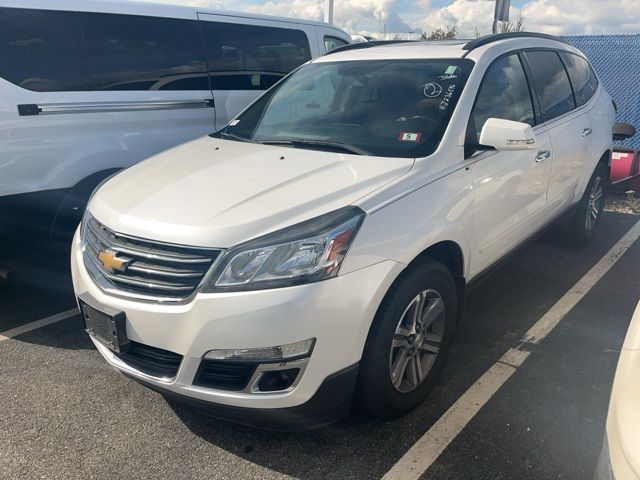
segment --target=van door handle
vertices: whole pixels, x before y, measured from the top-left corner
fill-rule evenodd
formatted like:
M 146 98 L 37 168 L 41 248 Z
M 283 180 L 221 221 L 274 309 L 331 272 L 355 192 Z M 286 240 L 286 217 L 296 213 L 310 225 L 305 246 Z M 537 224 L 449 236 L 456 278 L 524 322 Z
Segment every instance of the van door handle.
M 582 137 L 586 137 L 591 135 L 592 133 L 592 129 L 590 128 L 585 128 L 582 133 Z
M 546 160 L 551 157 L 551 151 L 547 150 L 543 150 L 545 151 L 539 151 L 537 156 L 536 157 L 536 162 L 540 163 Z

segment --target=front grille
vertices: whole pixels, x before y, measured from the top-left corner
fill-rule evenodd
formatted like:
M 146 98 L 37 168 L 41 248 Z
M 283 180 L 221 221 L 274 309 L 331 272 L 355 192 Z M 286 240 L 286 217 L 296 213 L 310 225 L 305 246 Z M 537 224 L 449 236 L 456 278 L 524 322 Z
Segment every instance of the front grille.
M 183 357 L 180 355 L 169 351 L 132 341 L 130 341 L 130 348 L 126 353 L 114 354 L 128 365 L 137 370 L 151 376 L 161 378 L 171 379 L 175 377 L 177 373 Z
M 133 238 L 113 232 L 89 215 L 84 226 L 85 263 L 92 274 L 95 270 L 113 286 L 120 290 L 144 297 L 173 301 L 184 299 L 194 292 L 213 263 L 220 254 L 220 250 L 209 250 L 162 244 L 147 240 Z M 115 254 L 118 261 L 125 261 L 120 269 L 106 268 L 104 262 L 98 258 L 101 253 Z
M 234 391 L 242 391 L 247 385 L 257 367 L 255 363 L 238 363 L 223 361 L 203 359 L 197 373 L 194 381 L 194 385 L 210 388 Z

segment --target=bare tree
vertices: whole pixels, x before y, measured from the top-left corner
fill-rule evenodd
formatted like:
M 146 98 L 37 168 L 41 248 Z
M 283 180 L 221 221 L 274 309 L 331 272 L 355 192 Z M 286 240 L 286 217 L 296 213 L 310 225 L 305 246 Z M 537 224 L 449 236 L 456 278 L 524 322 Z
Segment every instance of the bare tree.
M 419 39 L 423 40 L 451 40 L 456 38 L 457 34 L 457 28 L 454 24 L 454 26 L 448 26 L 445 28 L 440 28 L 440 27 L 433 31 L 428 35 L 424 32 Z
M 525 20 L 520 11 L 517 18 L 515 22 L 510 21 L 506 22 L 501 22 L 500 27 L 500 33 L 515 32 L 525 32 L 526 28 Z

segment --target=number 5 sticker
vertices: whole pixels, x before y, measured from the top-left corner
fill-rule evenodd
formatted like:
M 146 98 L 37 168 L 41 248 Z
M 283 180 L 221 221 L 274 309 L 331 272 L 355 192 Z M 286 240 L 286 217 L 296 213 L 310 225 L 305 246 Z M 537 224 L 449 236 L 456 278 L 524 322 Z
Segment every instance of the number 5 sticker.
M 421 133 L 407 132 L 400 132 L 398 136 L 398 141 L 405 142 L 419 142 L 421 138 Z

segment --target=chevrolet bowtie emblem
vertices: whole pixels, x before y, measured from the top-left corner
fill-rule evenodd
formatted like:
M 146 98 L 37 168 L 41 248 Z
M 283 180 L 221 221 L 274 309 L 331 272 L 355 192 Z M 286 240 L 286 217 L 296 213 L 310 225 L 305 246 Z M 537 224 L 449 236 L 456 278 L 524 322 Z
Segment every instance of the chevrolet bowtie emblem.
M 97 257 L 100 261 L 105 269 L 110 272 L 124 272 L 131 260 L 124 258 L 118 258 L 117 253 L 110 250 L 102 250 L 98 253 Z

